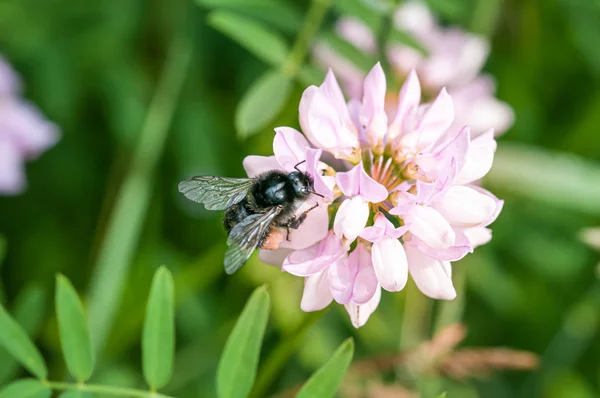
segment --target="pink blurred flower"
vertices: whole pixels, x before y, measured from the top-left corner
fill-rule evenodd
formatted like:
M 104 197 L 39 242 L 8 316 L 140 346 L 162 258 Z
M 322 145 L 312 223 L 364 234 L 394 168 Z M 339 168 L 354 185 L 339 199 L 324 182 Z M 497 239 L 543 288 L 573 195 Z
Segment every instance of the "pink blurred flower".
M 35 158 L 57 142 L 59 135 L 57 127 L 43 118 L 36 108 L 19 97 L 20 83 L 19 79 L 10 66 L 0 57 L 0 194 L 17 194 L 23 191 L 26 183 L 24 165 L 25 161 Z
M 275 252 L 261 252 L 261 258 L 282 266 L 283 271 L 306 279 L 301 307 L 305 311 L 318 311 L 334 301 L 345 306 L 353 325 L 358 328 L 365 323 L 379 304 L 382 289 L 392 292 L 401 291 L 407 284 L 409 273 L 423 294 L 436 299 L 452 299 L 456 296 L 451 277 L 451 263 L 460 259 L 491 238 L 488 225 L 497 218 L 503 203 L 490 193 L 472 183 L 485 175 L 492 165 L 496 144 L 491 129 L 472 140 L 469 128 L 454 129 L 454 108 L 451 96 L 443 88 L 432 103 L 421 105 L 421 87 L 416 72 L 411 70 L 399 93 L 394 117 L 389 119 L 386 110 L 386 78 L 379 63 L 365 77 L 362 100 L 344 101 L 334 74 L 330 71 L 323 85 L 309 87 L 304 93 L 300 107 L 301 124 L 314 148 L 298 131 L 288 128 L 278 128 L 274 141 L 274 157 L 250 156 L 243 162 L 248 174 L 253 175 L 272 169 L 292 170 L 295 164 L 306 159 L 306 169 L 315 179 L 315 186 L 326 198 L 318 213 L 311 214 L 292 239 Z M 322 151 L 339 159 L 337 171 L 319 162 Z
M 407 78 L 411 70 L 415 70 L 421 78 L 423 93 L 426 99 L 432 99 L 445 86 L 454 101 L 455 115 L 453 122 L 453 130 L 459 129 L 466 125 L 470 127 L 473 134 L 477 135 L 491 128 L 498 134 L 505 132 L 513 123 L 514 115 L 512 109 L 505 103 L 495 98 L 495 87 L 492 77 L 479 74 L 489 54 L 489 43 L 483 38 L 454 27 L 447 28 L 440 26 L 422 1 L 408 1 L 399 6 L 394 15 L 394 22 L 397 28 L 411 35 L 426 52 L 398 43 L 389 44 L 386 50 L 388 58 L 397 76 L 401 81 Z M 339 75 L 345 89 L 352 98 L 360 98 L 363 94 L 363 72 L 325 43 L 319 41 L 313 49 L 316 61 L 325 67 L 330 67 Z M 372 54 L 377 53 L 375 35 L 362 21 L 352 18 L 341 18 L 336 25 L 337 34 L 362 51 Z

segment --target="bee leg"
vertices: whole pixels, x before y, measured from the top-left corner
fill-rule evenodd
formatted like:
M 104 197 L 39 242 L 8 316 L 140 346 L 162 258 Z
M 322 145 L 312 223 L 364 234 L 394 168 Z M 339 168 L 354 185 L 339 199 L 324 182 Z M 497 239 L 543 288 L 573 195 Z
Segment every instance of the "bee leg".
M 290 221 L 287 226 L 289 228 L 298 229 L 302 223 L 306 220 L 308 213 L 318 207 L 318 203 L 306 210 L 297 217 L 291 220 Z

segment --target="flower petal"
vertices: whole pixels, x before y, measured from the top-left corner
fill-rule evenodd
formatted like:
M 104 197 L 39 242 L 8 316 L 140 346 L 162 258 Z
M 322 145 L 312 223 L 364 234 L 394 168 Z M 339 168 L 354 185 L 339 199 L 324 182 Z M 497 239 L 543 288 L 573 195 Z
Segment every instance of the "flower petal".
M 351 262 L 347 258 L 343 258 L 333 263 L 332 263 L 328 269 L 328 276 L 330 289 L 334 299 L 341 304 L 348 304 L 351 300 L 354 287 L 354 283 L 358 272 L 358 265 L 355 261 Z
M 24 160 L 20 152 L 8 138 L 0 136 L 0 194 L 17 194 L 23 191 L 25 187 L 25 174 L 23 166 Z
M 273 152 L 278 162 L 284 170 L 289 172 L 293 171 L 295 166 L 299 163 L 306 160 L 306 150 L 310 147 L 307 140 L 301 133 L 294 129 L 289 127 L 280 127 L 275 128 L 276 134 L 273 141 Z M 306 167 L 304 164 L 299 167 Z
M 334 232 L 340 239 L 344 237 L 351 242 L 355 240 L 365 227 L 369 216 L 369 205 L 359 196 L 352 197 L 354 198 L 344 200 L 344 201 L 338 210 L 334 222 Z
M 259 250 L 259 259 L 265 263 L 276 266 L 281 267 L 285 259 L 292 251 L 292 249 L 285 249 L 282 248 L 274 250 Z
M 413 68 L 408 75 L 400 91 L 397 111 L 393 121 L 388 130 L 388 135 L 390 139 L 394 138 L 406 132 L 405 129 L 406 120 L 410 115 L 416 111 L 420 103 L 421 97 L 421 87 L 416 73 Z
M 345 307 L 350 317 L 352 323 L 355 328 L 358 328 L 364 325 L 368 320 L 370 316 L 375 310 L 379 304 L 381 297 L 381 289 L 377 287 L 373 296 L 368 302 L 362 305 L 357 305 L 353 303 L 349 303 L 345 305 Z
M 491 197 L 466 186 L 456 185 L 449 188 L 441 200 L 437 201 L 432 205 L 448 222 L 451 226 L 466 227 L 472 227 L 480 225 L 494 214 L 497 208 L 495 200 Z
M 409 231 L 430 246 L 437 249 L 444 249 L 454 245 L 455 235 L 451 226 L 441 214 L 436 210 L 430 207 L 422 206 L 415 206 L 412 212 L 404 217 L 409 226 Z
M 349 262 L 359 269 L 355 279 L 352 294 L 352 303 L 360 305 L 367 303 L 372 298 L 379 287 L 371 259 L 371 255 L 363 243 L 359 243 L 354 251 L 349 255 Z
M 290 253 L 283 262 L 282 270 L 298 276 L 306 276 L 315 274 L 323 270 L 342 257 L 346 255 L 346 251 L 339 240 L 335 235 L 330 233 L 326 238 L 315 244 L 305 249 L 297 250 Z
M 456 184 L 464 185 L 470 183 L 483 177 L 488 173 L 492 166 L 497 144 L 494 138 L 494 130 L 488 130 L 472 140 L 468 151 L 466 155 L 466 160 L 455 181 Z
M 418 148 L 422 149 L 427 148 L 434 144 L 446 131 L 451 124 L 454 118 L 454 109 L 452 99 L 444 87 L 440 92 L 438 96 L 430 106 L 426 110 L 417 125 L 416 130 L 419 134 Z
M 410 274 L 418 287 L 425 295 L 435 299 L 451 300 L 456 297 L 456 292 L 453 286 L 450 271 L 450 266 L 449 262 L 443 262 L 430 257 L 413 247 L 408 246 L 405 248 L 408 261 Z
M 386 290 L 393 292 L 402 290 L 405 286 L 408 278 L 408 264 L 404 249 L 399 240 L 391 238 L 383 238 L 372 245 L 372 259 L 374 270 L 380 285 Z
M 321 172 L 321 163 L 319 160 L 322 153 L 321 149 L 308 148 L 306 151 L 306 170 L 313 178 L 315 191 L 323 196 L 331 202 L 333 199 L 333 189 L 335 185 L 335 178 L 332 176 L 323 176 Z
M 252 155 L 244 158 L 243 162 L 243 166 L 249 178 L 253 178 L 263 173 L 273 170 L 280 170 L 284 171 L 280 164 L 276 160 L 275 156 L 267 156 L 269 157 Z
M 305 278 L 305 283 L 304 290 L 301 302 L 301 309 L 306 312 L 318 311 L 323 309 L 331 303 L 333 299 L 329 286 L 327 272 L 322 271 L 318 273 Z
M 279 248 L 303 249 L 321 241 L 327 236 L 329 225 L 329 218 L 327 206 L 322 199 L 312 195 L 311 200 L 305 201 L 296 212 L 296 216 L 307 210 L 318 203 L 318 206 L 309 212 L 304 222 L 300 225 L 298 229 L 289 229 L 289 241 L 285 239 L 280 244 Z
M 379 145 L 383 150 L 383 139 L 387 131 L 388 124 L 387 119 L 387 115 L 384 108 L 385 103 L 386 85 L 386 78 L 380 63 L 378 62 L 369 73 L 365 79 L 364 84 L 364 90 L 360 121 L 362 126 L 366 126 L 367 134 L 372 145 Z

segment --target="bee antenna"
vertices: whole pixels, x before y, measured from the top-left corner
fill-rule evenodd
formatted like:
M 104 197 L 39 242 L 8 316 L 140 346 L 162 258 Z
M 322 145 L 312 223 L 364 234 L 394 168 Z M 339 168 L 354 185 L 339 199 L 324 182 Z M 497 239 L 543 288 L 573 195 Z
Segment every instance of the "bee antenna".
M 298 172 L 302 172 L 298 169 L 298 166 L 306 162 L 306 160 L 302 160 L 304 161 L 301 161 L 294 166 L 294 169 L 298 171 Z
M 314 191 L 309 191 L 310 193 L 320 197 L 323 198 L 324 198 L 324 195 L 320 194 L 313 190 Z

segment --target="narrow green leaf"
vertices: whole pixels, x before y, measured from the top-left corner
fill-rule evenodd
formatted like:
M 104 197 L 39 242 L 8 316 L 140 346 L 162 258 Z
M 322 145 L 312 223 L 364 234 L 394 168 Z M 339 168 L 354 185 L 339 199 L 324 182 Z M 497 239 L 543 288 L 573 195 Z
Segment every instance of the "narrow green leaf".
M 447 392 L 444 392 L 440 394 L 436 397 L 439 398 L 447 398 Z
M 25 331 L 6 311 L 3 306 L 0 306 L 0 345 L 12 356 L 27 369 L 38 378 L 43 379 L 47 378 L 47 367 L 40 353 L 27 335 Z
M 291 92 L 292 82 L 277 71 L 267 71 L 253 83 L 239 103 L 236 113 L 235 122 L 237 130 L 240 136 L 244 137 L 265 127 L 279 114 L 286 102 Z
M 163 266 L 156 271 L 153 281 L 147 305 L 142 344 L 143 371 L 146 382 L 152 389 L 158 389 L 166 385 L 171 377 L 175 343 L 174 308 L 174 285 L 173 278 L 169 270 Z
M 339 386 L 352 360 L 354 352 L 354 343 L 351 337 L 340 346 L 329 360 L 319 369 L 314 373 L 301 389 L 296 397 L 299 398 L 305 398 L 318 397 L 322 398 L 333 397 Z
M 45 315 L 47 295 L 45 289 L 36 282 L 31 282 L 19 292 L 13 307 L 12 313 L 16 322 L 23 327 L 30 338 L 35 338 L 38 334 Z M 18 371 L 19 365 L 15 359 L 11 356 L 2 348 L 0 348 L 0 386 L 14 378 Z
M 226 343 L 217 371 L 217 394 L 219 398 L 243 398 L 247 397 L 255 381 L 261 346 L 267 324 L 270 306 L 270 298 L 265 285 L 255 290 L 249 299 Z
M 50 398 L 51 394 L 51 390 L 39 381 L 34 379 L 23 379 L 14 382 L 3 388 L 0 392 L 0 398 Z
M 61 398 L 93 398 L 93 396 L 91 393 L 82 391 L 65 391 L 58 397 Z
M 294 3 L 286 3 L 275 0 L 195 0 L 199 5 L 211 8 L 224 8 L 234 10 L 252 18 L 260 20 L 270 26 L 288 33 L 296 33 L 300 28 L 303 21 L 303 16 Z
M 263 61 L 277 67 L 279 67 L 286 57 L 288 53 L 288 46 L 284 39 L 276 32 L 271 30 L 261 23 L 249 18 L 228 11 L 218 10 L 210 13 L 208 17 L 208 21 L 211 26 L 228 36 Z
M 362 51 L 349 42 L 332 33 L 327 33 L 322 35 L 321 34 L 321 39 L 340 55 L 352 62 L 356 67 L 366 73 L 377 63 L 376 59 L 372 56 Z
M 91 339 L 83 306 L 74 288 L 68 279 L 62 275 L 58 275 L 55 300 L 57 319 L 61 344 L 65 360 L 70 373 L 79 381 L 86 381 L 91 376 L 94 366 L 94 355 L 91 343 Z

